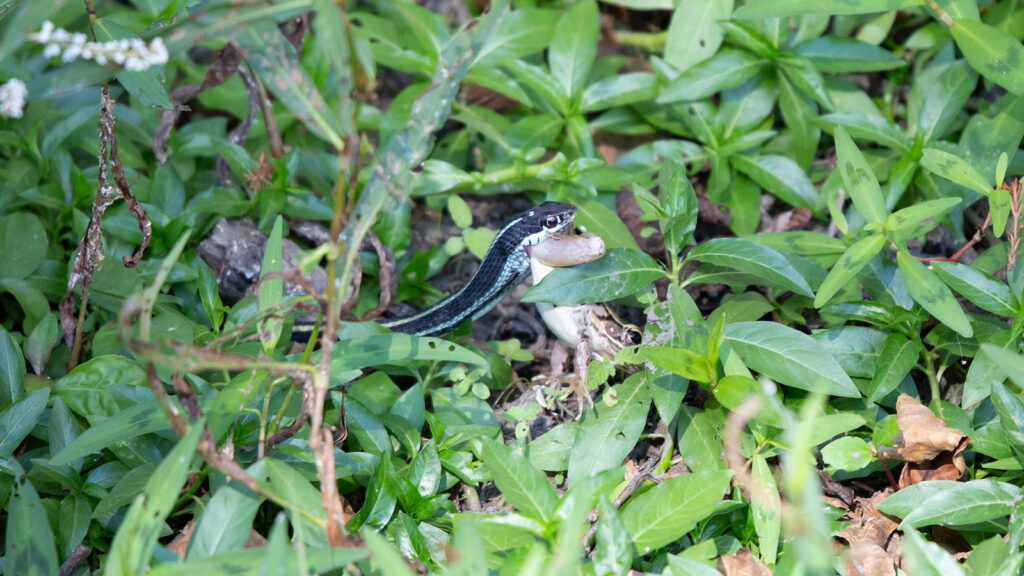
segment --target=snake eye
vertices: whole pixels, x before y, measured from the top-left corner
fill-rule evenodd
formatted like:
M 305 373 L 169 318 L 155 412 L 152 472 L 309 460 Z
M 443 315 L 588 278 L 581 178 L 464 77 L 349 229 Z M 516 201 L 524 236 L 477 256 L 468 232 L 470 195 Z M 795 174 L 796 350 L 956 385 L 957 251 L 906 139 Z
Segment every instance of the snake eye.
M 634 345 L 638 345 L 642 343 L 642 334 L 638 330 L 630 328 L 626 332 L 626 336 L 629 342 L 630 342 Z
M 546 218 L 544 222 L 544 226 L 549 229 L 555 228 L 559 223 L 559 217 L 551 215 Z

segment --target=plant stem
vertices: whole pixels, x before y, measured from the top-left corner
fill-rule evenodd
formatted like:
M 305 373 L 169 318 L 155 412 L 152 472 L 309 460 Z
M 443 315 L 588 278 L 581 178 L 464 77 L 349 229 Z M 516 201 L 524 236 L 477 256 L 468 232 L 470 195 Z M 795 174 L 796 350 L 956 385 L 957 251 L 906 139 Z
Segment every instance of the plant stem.
M 637 47 L 647 51 L 655 52 L 663 49 L 667 41 L 668 34 L 667 31 L 652 33 L 623 31 L 625 32 L 615 32 L 614 40 L 617 44 L 621 45 Z
M 950 27 L 954 26 L 957 22 L 951 16 L 940 7 L 935 0 L 926 0 L 927 5 L 932 9 L 943 23 Z
M 445 192 L 463 192 L 475 190 L 482 186 L 501 184 L 535 177 L 544 169 L 554 165 L 558 162 L 558 157 L 556 156 L 542 163 L 524 166 L 519 164 L 485 173 L 470 173 L 471 178 L 463 181 Z
M 933 403 L 939 400 L 940 396 L 940 392 L 938 376 L 932 363 L 931 354 L 924 345 L 919 337 L 917 340 L 922 350 L 922 366 L 928 380 Z

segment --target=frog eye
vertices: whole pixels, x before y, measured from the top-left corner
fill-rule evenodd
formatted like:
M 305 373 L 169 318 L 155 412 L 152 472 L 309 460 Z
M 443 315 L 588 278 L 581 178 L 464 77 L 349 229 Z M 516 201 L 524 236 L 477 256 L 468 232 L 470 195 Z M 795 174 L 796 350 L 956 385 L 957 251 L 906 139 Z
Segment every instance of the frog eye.
M 642 343 L 642 333 L 635 329 L 630 328 L 626 330 L 626 337 L 629 342 L 633 345 L 638 345 Z
M 554 215 L 550 215 L 546 217 L 544 222 L 544 226 L 549 229 L 555 228 L 559 223 L 560 221 L 558 217 Z

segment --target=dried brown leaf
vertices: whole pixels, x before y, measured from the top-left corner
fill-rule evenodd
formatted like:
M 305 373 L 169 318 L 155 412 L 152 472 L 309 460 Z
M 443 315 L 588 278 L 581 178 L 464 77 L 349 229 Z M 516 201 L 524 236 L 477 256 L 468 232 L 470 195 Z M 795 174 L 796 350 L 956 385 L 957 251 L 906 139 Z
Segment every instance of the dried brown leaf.
M 899 487 L 905 487 L 924 480 L 947 479 L 956 480 L 966 471 L 962 452 L 966 447 L 969 437 L 958 430 L 950 428 L 928 408 L 912 397 L 906 394 L 901 394 L 897 401 L 897 421 L 900 432 L 895 436 L 893 447 L 882 447 L 878 449 L 878 456 L 882 458 L 898 459 L 907 462 L 900 476 Z
M 895 576 L 896 572 L 893 560 L 885 550 L 876 544 L 866 541 L 862 541 L 852 547 L 846 565 L 846 576 Z
M 238 69 L 243 57 L 243 53 L 236 43 L 229 41 L 222 49 L 207 71 L 203 82 L 181 86 L 171 91 L 169 97 L 172 107 L 162 111 L 161 123 L 154 133 L 151 146 L 159 164 L 165 164 L 168 158 L 167 147 L 170 132 L 183 108 L 182 104 L 193 99 L 203 90 L 223 84 L 233 76 Z
M 68 367 L 72 369 L 77 362 L 80 347 L 81 329 L 75 326 L 73 289 L 81 282 L 83 303 L 87 300 L 92 279 L 97 266 L 102 262 L 105 256 L 102 245 L 102 218 L 107 208 L 113 204 L 119 193 L 137 220 L 142 236 L 139 248 L 134 254 L 124 256 L 122 260 L 126 267 L 134 267 L 141 259 L 151 237 L 151 223 L 145 210 L 131 193 L 118 152 L 118 145 L 114 129 L 114 101 L 110 98 L 108 89 L 105 84 L 101 91 L 100 122 L 100 148 L 97 191 L 89 221 L 80 243 L 69 275 L 65 294 L 59 306 L 62 332 L 67 345 L 73 349 Z M 108 175 L 114 180 L 115 185 L 109 184 Z
M 898 541 L 893 535 L 898 526 L 898 522 L 878 510 L 876 504 L 891 493 L 887 491 L 879 491 L 870 498 L 856 498 L 850 514 L 852 524 L 835 536 L 850 543 L 850 553 L 847 562 L 847 575 L 882 576 L 891 576 L 895 574 L 894 566 L 899 559 L 899 550 Z
M 772 572 L 768 567 L 753 558 L 749 548 L 744 547 L 738 550 L 736 556 L 728 555 L 723 555 L 719 557 L 717 565 L 718 570 L 726 576 L 771 576 Z

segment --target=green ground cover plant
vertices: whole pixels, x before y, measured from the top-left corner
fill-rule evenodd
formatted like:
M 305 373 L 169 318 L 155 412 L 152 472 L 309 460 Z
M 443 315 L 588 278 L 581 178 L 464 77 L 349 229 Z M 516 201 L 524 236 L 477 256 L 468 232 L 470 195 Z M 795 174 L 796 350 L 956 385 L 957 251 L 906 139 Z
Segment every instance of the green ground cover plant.
M 543 0 L 415 3 L 398 0 L 0 0 L 0 494 L 4 574 L 666 574 L 1016 575 L 1024 573 L 1024 247 L 1024 4 L 1019 0 Z M 509 215 L 547 200 L 574 204 L 577 225 L 601 236 L 608 252 L 597 261 L 556 269 L 516 299 L 523 301 L 442 338 L 392 333 L 371 321 L 398 304 L 429 307 L 466 280 Z M 580 416 L 546 365 L 553 338 L 529 343 L 500 323 L 516 320 L 545 334 L 531 302 L 566 306 L 606 302 L 644 330 L 642 343 L 590 364 L 586 384 L 595 400 Z M 218 260 L 203 244 L 241 218 L 257 243 Z M 228 300 L 232 285 L 217 262 L 243 270 L 243 286 Z M 307 345 L 292 343 L 302 317 L 317 319 Z M 294 244 L 311 225 L 320 235 Z

